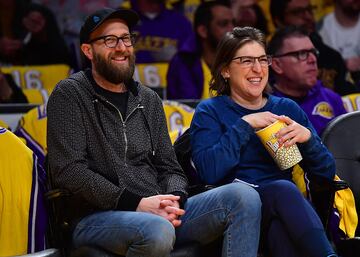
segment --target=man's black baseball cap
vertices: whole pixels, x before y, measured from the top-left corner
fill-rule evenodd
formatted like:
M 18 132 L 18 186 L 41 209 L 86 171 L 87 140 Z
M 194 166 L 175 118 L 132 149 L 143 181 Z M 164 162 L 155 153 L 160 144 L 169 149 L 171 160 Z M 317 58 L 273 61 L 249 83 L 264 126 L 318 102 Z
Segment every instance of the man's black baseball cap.
M 133 27 L 139 21 L 139 17 L 136 12 L 129 9 L 120 9 L 104 8 L 95 12 L 87 17 L 84 23 L 81 28 L 80 33 L 80 45 L 84 43 L 88 42 L 91 33 L 95 30 L 105 21 L 112 18 L 118 18 L 124 20 L 127 24 L 129 28 Z

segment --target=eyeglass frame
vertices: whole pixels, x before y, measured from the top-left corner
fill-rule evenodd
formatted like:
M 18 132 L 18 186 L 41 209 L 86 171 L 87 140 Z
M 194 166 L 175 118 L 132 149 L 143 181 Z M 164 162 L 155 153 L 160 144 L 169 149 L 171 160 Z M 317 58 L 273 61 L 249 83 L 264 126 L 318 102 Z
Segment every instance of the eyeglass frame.
M 306 61 L 311 53 L 317 58 L 318 58 L 320 53 L 319 53 L 318 49 L 314 48 L 310 48 L 312 49 L 303 49 L 295 51 L 293 51 L 281 54 L 276 55 L 272 55 L 272 58 L 279 58 L 288 56 L 292 56 L 296 58 L 299 61 Z M 301 53 L 306 55 L 304 59 L 300 58 Z
M 106 35 L 98 37 L 95 38 L 88 41 L 87 43 L 90 44 L 95 42 L 99 40 L 104 40 L 103 42 L 106 47 L 111 48 L 115 48 L 118 46 L 120 39 L 124 45 L 124 46 L 129 47 L 133 46 L 135 44 L 136 40 L 136 34 L 131 33 L 119 37 L 115 35 Z M 106 38 L 109 38 L 107 37 L 112 37 L 117 39 L 117 40 L 116 44 L 112 47 L 107 45 L 106 42 Z M 131 38 L 130 39 L 130 45 L 126 44 L 123 39 L 127 37 Z
M 296 16 L 301 16 L 308 12 L 312 14 L 314 13 L 312 12 L 318 8 L 316 5 L 309 4 L 311 5 L 309 5 L 305 7 L 298 7 L 291 10 L 287 10 L 286 9 L 285 14 L 290 14 Z
M 254 67 L 256 59 L 258 61 L 261 67 L 267 67 L 271 65 L 272 61 L 272 56 L 270 55 L 262 55 L 257 57 L 251 56 L 241 56 L 235 57 L 231 59 L 231 62 L 236 60 L 239 59 L 239 65 L 245 68 L 247 68 Z M 251 59 L 251 65 L 244 65 L 241 60 L 243 58 L 247 58 Z M 260 58 L 264 58 L 265 56 L 267 60 L 267 64 L 266 65 L 262 65 L 260 61 Z

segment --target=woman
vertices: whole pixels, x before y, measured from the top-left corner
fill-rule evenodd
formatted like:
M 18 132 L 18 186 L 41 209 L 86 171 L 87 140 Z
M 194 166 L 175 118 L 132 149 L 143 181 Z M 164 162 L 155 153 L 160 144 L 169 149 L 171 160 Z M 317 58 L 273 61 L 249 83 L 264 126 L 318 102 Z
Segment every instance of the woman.
M 55 18 L 52 12 L 47 8 L 41 5 L 25 0 L 0 0 L 0 63 L 11 65 L 37 65 L 60 64 L 71 64 L 70 57 L 66 44 L 60 32 Z
M 263 233 L 266 238 L 265 242 L 272 256 L 280 257 L 303 256 L 321 257 L 336 256 L 327 238 L 320 220 L 313 208 L 305 199 L 291 180 L 291 170 L 281 171 L 255 134 L 255 130 L 263 128 L 278 120 L 284 121 L 288 126 L 277 133 L 278 142 L 286 147 L 297 143 L 303 158 L 302 166 L 306 171 L 332 180 L 335 173 L 335 163 L 331 155 L 323 145 L 306 115 L 296 103 L 286 98 L 280 98 L 264 93 L 268 79 L 268 67 L 271 63 L 271 58 L 265 54 L 265 36 L 260 30 L 249 27 L 236 27 L 223 38 L 218 47 L 216 56 L 212 71 L 212 79 L 210 83 L 210 89 L 216 92 L 217 96 L 202 102 L 197 106 L 191 126 L 191 140 L 193 161 L 203 181 L 212 184 L 224 184 L 237 180 L 251 185 L 259 192 L 263 205 Z

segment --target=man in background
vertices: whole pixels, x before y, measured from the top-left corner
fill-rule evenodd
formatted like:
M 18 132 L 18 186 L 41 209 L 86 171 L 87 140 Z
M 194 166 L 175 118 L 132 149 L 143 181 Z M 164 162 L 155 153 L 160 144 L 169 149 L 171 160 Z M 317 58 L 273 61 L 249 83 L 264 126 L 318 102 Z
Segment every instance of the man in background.
M 188 41 L 186 45 L 174 56 L 169 65 L 167 76 L 167 99 L 200 99 L 209 97 L 209 83 L 211 76 L 210 68 L 215 57 L 216 46 L 226 32 L 231 31 L 234 26 L 234 19 L 231 9 L 225 4 L 219 2 L 212 1 L 201 3 L 195 12 L 194 21 L 194 30 L 196 34 L 196 41 Z
M 344 61 L 339 53 L 324 43 L 319 35 L 315 30 L 315 20 L 313 12 L 315 6 L 311 5 L 310 0 L 271 0 L 270 5 L 270 11 L 274 25 L 278 28 L 294 25 L 295 26 L 302 26 L 307 31 L 314 46 L 319 51 L 319 55 L 317 61 L 319 72 L 318 76 L 325 86 L 341 95 L 345 95 L 353 93 L 360 92 L 360 89 L 346 79 L 348 72 Z
M 341 97 L 330 89 L 324 87 L 321 81 L 317 79 L 318 70 L 317 63 L 318 52 L 306 32 L 302 29 L 294 26 L 290 26 L 279 30 L 275 33 L 268 45 L 268 54 L 273 56 L 271 68 L 274 80 L 272 84 L 274 90 L 273 94 L 278 96 L 290 98 L 298 103 L 308 116 L 316 131 L 320 135 L 331 120 L 340 115 L 346 113 Z

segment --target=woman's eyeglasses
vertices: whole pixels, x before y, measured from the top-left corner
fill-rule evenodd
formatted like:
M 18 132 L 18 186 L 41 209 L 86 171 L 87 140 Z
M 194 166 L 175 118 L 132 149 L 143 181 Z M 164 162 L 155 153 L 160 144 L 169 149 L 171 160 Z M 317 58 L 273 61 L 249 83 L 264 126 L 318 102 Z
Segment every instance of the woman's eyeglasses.
M 271 56 L 265 55 L 263 55 L 258 57 L 248 56 L 243 56 L 235 57 L 231 60 L 233 61 L 237 61 L 238 64 L 240 64 L 240 66 L 246 68 L 252 67 L 255 65 L 256 59 L 262 67 L 266 67 L 270 65 L 271 65 L 272 60 Z

